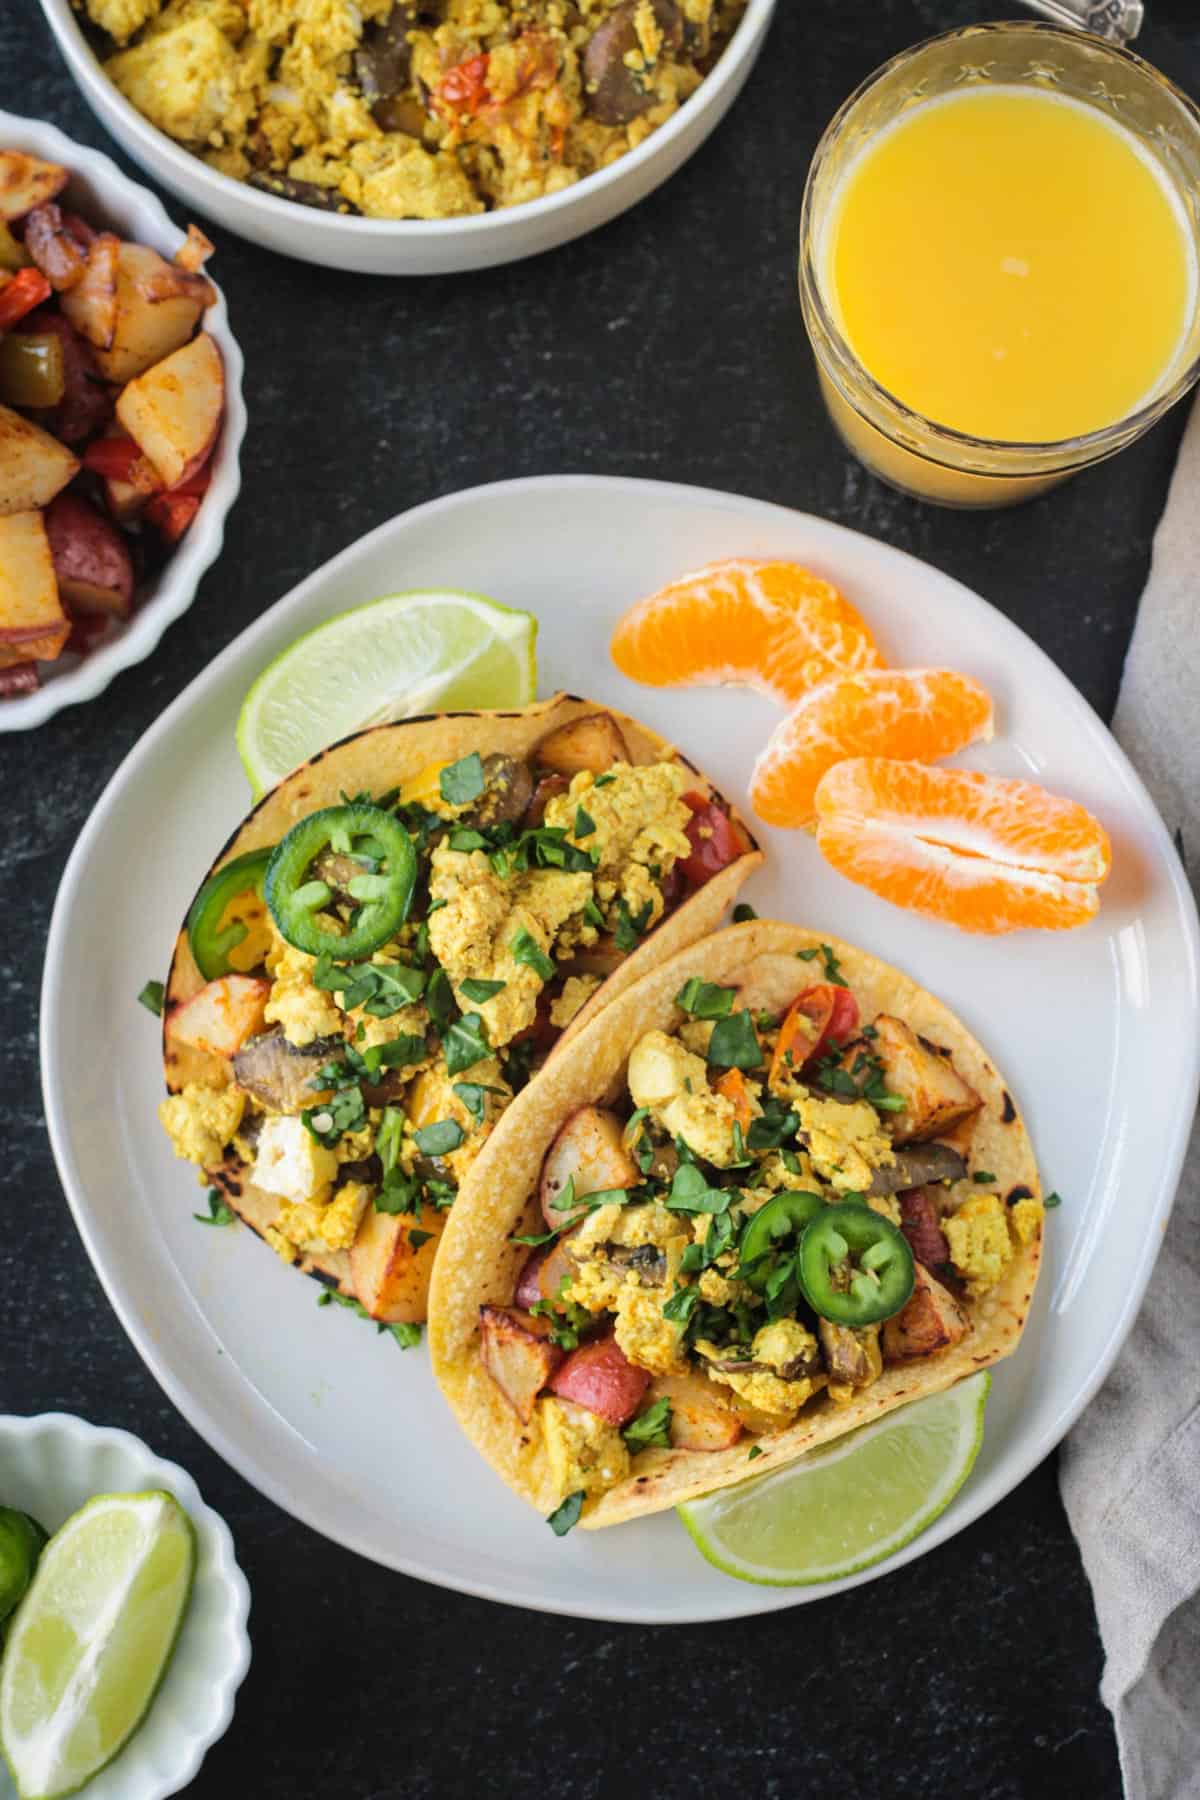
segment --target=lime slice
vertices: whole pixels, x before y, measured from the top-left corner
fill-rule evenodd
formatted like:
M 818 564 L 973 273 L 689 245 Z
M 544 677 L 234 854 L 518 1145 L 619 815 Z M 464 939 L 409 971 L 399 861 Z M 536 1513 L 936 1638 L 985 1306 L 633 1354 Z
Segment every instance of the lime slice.
M 7 1507 L 0 1507 L 0 1640 L 3 1635 L 3 1623 L 14 1610 L 31 1583 L 38 1559 L 47 1541 L 47 1534 L 37 1521 L 27 1514 Z
M 256 798 L 317 751 L 360 728 L 432 712 L 468 708 L 504 708 L 528 704 L 536 693 L 536 619 L 529 613 L 505 607 L 481 595 L 451 591 L 414 591 L 388 596 L 339 615 L 298 639 L 260 675 L 243 702 L 237 729 L 239 753 Z
M 728 1574 L 754 1583 L 783 1586 L 819 1584 L 849 1576 L 887 1558 L 918 1535 L 945 1509 L 969 1473 L 981 1443 L 990 1375 L 981 1371 L 942 1393 L 911 1403 L 782 1469 L 680 1505 L 677 1512 L 706 1560 Z
M 147 1712 L 172 1650 L 190 1592 L 195 1560 L 194 1534 L 188 1516 L 169 1493 L 151 1492 L 96 1497 L 70 1518 L 46 1546 L 32 1584 L 14 1617 L 0 1668 L 0 1743 L 22 1800 L 52 1800 L 74 1792 L 115 1756 Z

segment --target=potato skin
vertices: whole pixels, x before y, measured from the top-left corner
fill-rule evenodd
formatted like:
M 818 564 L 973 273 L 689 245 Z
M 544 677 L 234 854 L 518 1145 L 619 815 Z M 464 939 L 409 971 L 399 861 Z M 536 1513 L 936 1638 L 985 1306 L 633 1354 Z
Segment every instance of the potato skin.
M 427 1317 L 429 1288 L 439 1239 L 445 1224 L 446 1214 L 425 1206 L 419 1220 L 411 1213 L 381 1214 L 372 1205 L 365 1213 L 349 1255 L 351 1283 L 356 1296 L 371 1317 L 382 1323 L 422 1323 Z M 431 1235 L 415 1249 L 409 1237 L 413 1228 Z

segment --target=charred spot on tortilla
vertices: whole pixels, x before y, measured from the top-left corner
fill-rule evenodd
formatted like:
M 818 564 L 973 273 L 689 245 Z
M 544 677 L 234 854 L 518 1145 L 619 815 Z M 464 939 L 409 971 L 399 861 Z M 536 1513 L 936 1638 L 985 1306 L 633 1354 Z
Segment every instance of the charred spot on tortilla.
M 1017 1119 L 1017 1111 L 1007 1088 L 1003 1093 L 1002 1116 L 1002 1123 L 1009 1124 Z
M 1035 1198 L 1033 1190 L 1025 1184 L 1017 1184 L 1012 1187 L 1005 1196 L 1006 1204 L 1011 1207 L 1022 1200 Z

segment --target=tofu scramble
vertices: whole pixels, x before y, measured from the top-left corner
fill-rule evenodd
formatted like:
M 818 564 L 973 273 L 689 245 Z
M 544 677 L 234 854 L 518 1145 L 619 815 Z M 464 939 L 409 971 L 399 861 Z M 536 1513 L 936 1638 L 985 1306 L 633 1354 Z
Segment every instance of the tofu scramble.
M 699 86 L 740 22 L 744 0 L 267 0 L 78 0 L 105 39 L 104 71 L 118 89 L 150 122 L 223 174 L 289 199 L 329 210 L 386 219 L 448 219 L 519 205 L 562 191 L 618 159 L 667 121 Z
M 643 1032 L 628 1057 L 621 1103 L 583 1108 L 567 1117 L 544 1160 L 538 1199 L 549 1230 L 519 1275 L 512 1307 L 481 1307 L 481 1363 L 511 1407 L 524 1441 L 540 1445 L 563 1518 L 551 1517 L 557 1531 L 570 1528 L 585 1501 L 625 1482 L 643 1449 L 715 1451 L 782 1432 L 810 1405 L 845 1409 L 892 1366 L 939 1354 L 968 1338 L 974 1311 L 1043 1228 L 1043 1204 L 1026 1186 L 999 1193 L 994 1174 L 971 1166 L 971 1128 L 984 1103 L 944 1050 L 918 1037 L 903 1019 L 882 1013 L 868 1020 L 825 945 L 825 982 L 813 982 L 798 963 L 796 998 L 777 1012 L 745 1003 L 739 989 L 689 978 L 676 995 L 677 1025 Z
M 378 801 L 365 793 L 300 819 L 277 846 L 239 857 L 209 878 L 189 913 L 187 942 L 205 984 L 166 1014 L 167 1049 L 195 1058 L 159 1111 L 175 1151 L 223 1189 L 283 1260 L 333 1276 L 374 1317 L 420 1320 L 444 1213 L 508 1103 L 609 976 L 667 914 L 746 847 L 718 801 L 694 791 L 696 776 L 665 750 L 660 762 L 632 763 L 617 720 L 602 712 L 575 717 L 536 745 L 527 759 L 498 754 L 430 765 Z

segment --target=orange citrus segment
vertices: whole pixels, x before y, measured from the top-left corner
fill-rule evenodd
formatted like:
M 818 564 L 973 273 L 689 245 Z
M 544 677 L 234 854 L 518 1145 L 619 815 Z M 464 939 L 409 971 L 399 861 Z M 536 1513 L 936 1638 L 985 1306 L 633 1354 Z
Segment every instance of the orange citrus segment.
M 817 845 L 833 868 L 885 899 L 973 932 L 996 933 L 1028 927 L 1062 929 L 1084 923 L 1099 910 L 1098 887 L 1111 867 L 1111 849 L 1104 828 L 1078 803 L 1056 796 L 1033 783 L 880 758 L 844 760 L 826 772 L 816 790 Z
M 750 800 L 757 815 L 767 823 L 799 828 L 813 821 L 816 786 L 827 769 L 844 759 L 872 755 L 927 760 L 949 755 L 980 739 L 992 738 L 993 710 L 989 693 L 973 678 L 945 669 L 895 671 L 875 669 L 832 677 L 804 695 L 792 713 L 775 730 L 757 761 L 750 786 Z
M 713 563 L 669 585 L 633 606 L 619 622 L 611 643 L 612 658 L 625 676 L 651 686 L 738 684 L 748 686 L 785 705 L 793 705 L 807 690 L 835 673 L 879 667 L 883 661 L 863 619 L 835 587 L 791 562 L 742 558 Z

